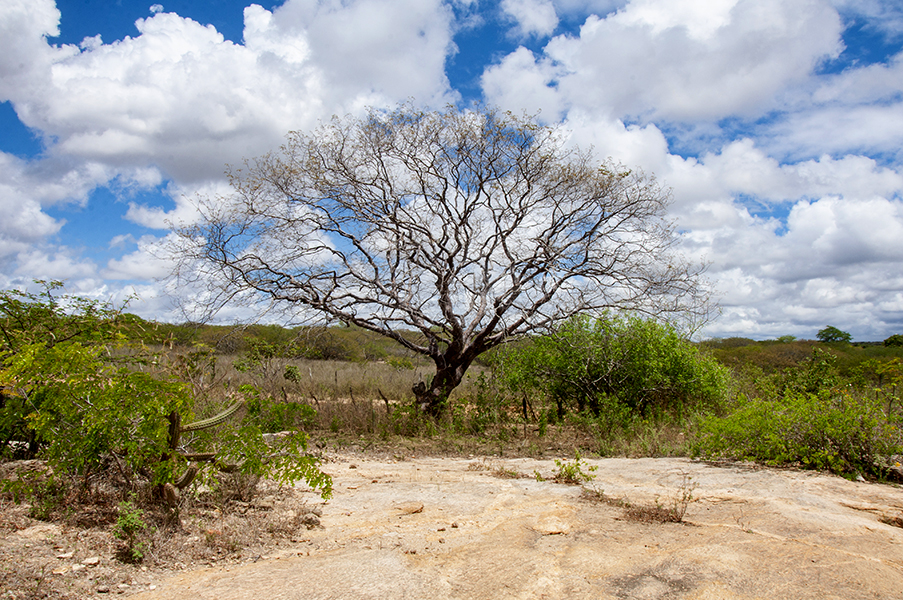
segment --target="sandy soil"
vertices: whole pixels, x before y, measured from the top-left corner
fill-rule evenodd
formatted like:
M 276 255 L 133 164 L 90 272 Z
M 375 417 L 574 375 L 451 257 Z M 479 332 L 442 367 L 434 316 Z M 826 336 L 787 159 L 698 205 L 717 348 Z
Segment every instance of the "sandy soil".
M 578 486 L 535 480 L 534 472 L 550 478 L 556 466 L 549 460 L 424 458 L 402 461 L 348 455 L 338 457 L 324 467 L 335 479 L 335 498 L 322 507 L 321 528 L 299 531 L 293 542 L 254 560 L 167 573 L 151 573 L 134 600 L 190 599 L 465 598 L 592 598 L 683 599 L 785 598 L 816 599 L 903 598 L 903 529 L 890 523 L 903 516 L 903 490 L 898 486 L 857 482 L 809 472 L 768 469 L 740 465 L 718 466 L 681 459 L 610 459 L 585 461 L 598 468 L 589 487 L 637 505 L 669 504 L 690 484 L 694 497 L 683 523 L 642 523 L 625 518 L 622 507 L 594 500 Z M 530 477 L 505 478 L 512 470 Z

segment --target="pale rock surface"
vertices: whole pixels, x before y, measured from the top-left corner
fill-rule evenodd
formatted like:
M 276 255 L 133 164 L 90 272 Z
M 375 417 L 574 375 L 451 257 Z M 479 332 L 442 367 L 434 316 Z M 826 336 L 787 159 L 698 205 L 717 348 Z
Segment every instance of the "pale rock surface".
M 719 466 L 682 459 L 610 459 L 585 461 L 598 467 L 590 487 L 634 504 L 670 504 L 687 478 L 697 500 L 690 505 L 684 523 L 650 524 L 626 520 L 621 508 L 587 500 L 580 487 L 526 478 L 510 479 L 493 476 L 495 467 L 551 477 L 554 463 L 528 459 L 473 460 L 429 458 L 400 462 L 354 457 L 355 470 L 340 458 L 324 467 L 335 477 L 335 498 L 322 507 L 322 528 L 303 532 L 303 541 L 281 555 L 245 565 L 186 572 L 158 582 L 157 589 L 129 597 L 143 600 L 268 599 L 492 599 L 512 598 L 675 599 L 866 599 L 903 597 L 903 529 L 880 521 L 903 515 L 903 491 L 897 486 L 856 482 L 817 473 L 739 465 Z

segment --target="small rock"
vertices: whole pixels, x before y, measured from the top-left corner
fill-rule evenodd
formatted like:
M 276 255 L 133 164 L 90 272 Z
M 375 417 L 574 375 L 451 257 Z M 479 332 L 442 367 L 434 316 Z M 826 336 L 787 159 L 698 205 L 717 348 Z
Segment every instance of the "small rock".
M 68 571 L 68 567 L 63 566 L 65 567 L 60 567 L 53 569 L 52 573 L 55 574 L 60 575 L 65 573 Z
M 569 524 L 554 516 L 552 516 L 541 520 L 533 524 L 532 529 L 542 535 L 550 535 L 567 534 L 570 530 Z
M 350 466 L 349 464 L 349 469 L 356 469 L 358 468 L 356 464 L 351 464 Z
M 56 556 L 56 558 L 61 559 L 68 559 L 73 557 L 74 556 L 74 552 L 65 552 L 67 553 L 60 554 Z
M 88 566 L 96 566 L 100 563 L 100 559 L 101 560 L 99 556 L 93 556 L 95 557 L 90 557 L 85 559 L 81 561 L 83 565 Z
M 302 516 L 300 520 L 301 524 L 306 526 L 309 529 L 311 529 L 322 526 L 320 520 L 318 516 L 312 513 L 309 513 Z
M 103 594 L 110 593 L 110 588 L 107 586 L 101 586 L 96 589 L 97 593 L 101 593 Z
M 396 505 L 394 508 L 402 512 L 402 514 L 414 514 L 422 512 L 424 508 L 424 504 L 417 502 L 408 502 Z
M 452 528 L 458 528 L 459 526 L 460 525 L 456 522 L 453 522 L 451 525 Z
M 43 523 L 15 532 L 17 536 L 31 540 L 42 540 L 57 536 L 61 534 L 61 530 L 59 526 L 53 524 Z

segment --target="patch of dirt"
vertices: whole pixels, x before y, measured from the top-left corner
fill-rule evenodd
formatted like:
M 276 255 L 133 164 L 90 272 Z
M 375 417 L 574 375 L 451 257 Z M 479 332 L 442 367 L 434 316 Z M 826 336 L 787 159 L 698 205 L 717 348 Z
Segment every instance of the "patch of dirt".
M 309 490 L 264 489 L 264 496 L 233 513 L 186 519 L 185 530 L 168 539 L 144 565 L 125 565 L 114 560 L 115 541 L 104 530 L 77 530 L 29 521 L 20 507 L 3 506 L 0 528 L 0 562 L 6 570 L 11 561 L 28 561 L 45 574 L 41 580 L 34 570 L 38 594 L 8 589 L 0 597 L 106 598 L 113 594 L 144 600 L 279 598 L 287 599 L 368 598 L 630 598 L 653 599 L 718 598 L 866 599 L 900 597 L 903 578 L 903 529 L 893 523 L 903 516 L 903 492 L 899 486 L 858 482 L 811 472 L 760 468 L 748 465 L 717 465 L 675 458 L 585 460 L 586 467 L 596 466 L 594 480 L 581 486 L 553 483 L 555 464 L 550 459 L 399 458 L 336 454 L 323 468 L 334 477 L 335 497 L 325 505 Z M 680 523 L 630 518 L 628 507 L 671 508 L 684 500 L 686 510 Z M 240 538 L 243 530 L 268 532 L 259 539 Z M 317 516 L 321 526 L 302 523 L 300 513 Z M 71 569 L 97 555 L 99 564 Z M 255 528 L 247 527 L 250 518 L 262 519 Z M 40 596 L 41 589 L 54 590 L 55 596 Z M 229 540 L 246 544 L 238 549 Z

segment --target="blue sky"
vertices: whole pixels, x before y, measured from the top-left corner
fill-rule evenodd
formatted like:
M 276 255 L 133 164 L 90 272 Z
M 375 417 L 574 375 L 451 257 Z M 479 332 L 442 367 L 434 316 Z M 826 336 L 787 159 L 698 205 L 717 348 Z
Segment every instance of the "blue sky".
M 289 129 L 309 129 L 333 114 L 358 114 L 368 106 L 389 107 L 410 99 L 427 108 L 481 101 L 519 112 L 528 111 L 566 130 L 574 143 L 656 175 L 674 193 L 671 214 L 682 233 L 685 254 L 710 263 L 708 274 L 720 297 L 721 316 L 706 328 L 705 335 L 771 338 L 787 334 L 809 339 L 828 323 L 850 332 L 859 340 L 881 340 L 903 329 L 903 6 L 896 0 L 427 0 L 337 0 L 136 2 L 129 0 L 3 0 L 0 10 L 0 287 L 27 287 L 33 279 L 63 279 L 72 292 L 120 302 L 132 296 L 130 310 L 150 319 L 180 320 L 171 291 L 162 281 L 172 267 L 158 252 L 172 222 L 192 222 L 194 197 L 228 192 L 224 168 L 277 147 Z M 223 319 L 245 317 L 238 308 Z

